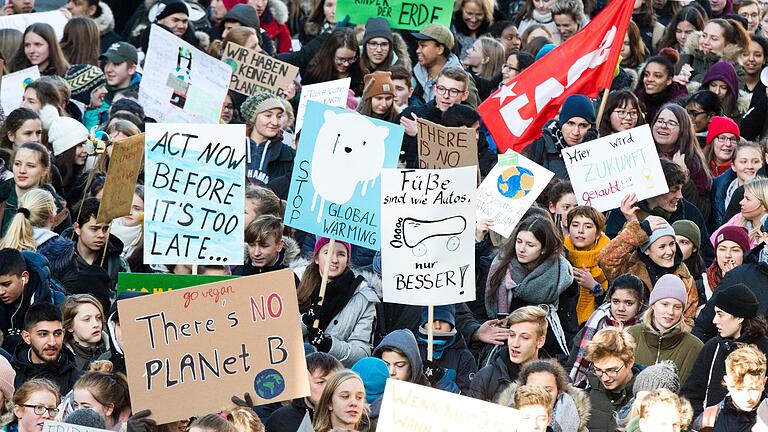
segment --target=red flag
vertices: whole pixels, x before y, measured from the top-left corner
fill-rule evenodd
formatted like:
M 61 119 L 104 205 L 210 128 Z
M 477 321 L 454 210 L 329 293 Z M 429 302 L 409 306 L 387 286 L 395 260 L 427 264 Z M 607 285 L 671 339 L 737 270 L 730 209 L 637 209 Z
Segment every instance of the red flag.
M 541 135 L 544 124 L 550 119 L 554 118 L 565 99 L 572 94 L 583 94 L 593 98 L 602 90 L 610 87 L 634 6 L 634 0 L 613 0 L 587 25 L 564 43 L 547 54 L 499 89 L 477 108 L 492 135 L 500 154 L 510 148 L 519 151 Z

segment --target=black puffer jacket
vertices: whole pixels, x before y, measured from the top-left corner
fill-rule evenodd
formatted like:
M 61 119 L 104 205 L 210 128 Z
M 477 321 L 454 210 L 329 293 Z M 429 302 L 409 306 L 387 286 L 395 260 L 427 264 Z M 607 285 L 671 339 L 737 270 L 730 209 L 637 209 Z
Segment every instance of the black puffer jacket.
M 561 154 L 562 149 L 568 147 L 563 137 L 559 126 L 557 120 L 551 120 L 544 125 L 541 137 L 536 139 L 523 150 L 523 155 L 554 173 L 556 178 L 569 179 L 567 170 Z M 591 128 L 587 133 L 584 142 L 588 142 L 597 138 L 598 134 L 597 129 Z
M 15 383 L 15 387 L 18 388 L 25 382 L 33 378 L 43 378 L 56 383 L 62 395 L 70 392 L 82 373 L 76 366 L 74 355 L 67 349 L 62 347 L 58 360 L 53 363 L 48 363 L 36 364 L 31 361 L 30 352 L 30 347 L 25 344 L 21 344 L 17 348 L 12 361 L 12 365 L 16 371 Z
M 505 345 L 497 350 L 497 355 L 493 362 L 479 370 L 471 381 L 470 387 L 467 396 L 491 402 L 496 400 L 503 391 L 513 382 L 517 380 L 520 370 L 520 365 L 510 362 L 508 346 Z

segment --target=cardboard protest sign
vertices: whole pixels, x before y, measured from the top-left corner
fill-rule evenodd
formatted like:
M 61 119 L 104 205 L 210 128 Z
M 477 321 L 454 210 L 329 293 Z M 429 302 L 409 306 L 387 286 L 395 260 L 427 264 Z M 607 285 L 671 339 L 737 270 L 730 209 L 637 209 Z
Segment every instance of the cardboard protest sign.
M 288 89 L 292 84 L 299 71 L 297 67 L 258 52 L 250 50 L 230 41 L 225 47 L 222 61 L 232 67 L 232 75 L 229 88 L 234 91 L 249 96 L 263 90 L 270 91 L 280 97 L 285 97 Z
M 492 219 L 494 223 L 491 229 L 502 236 L 509 237 L 525 213 L 547 186 L 554 174 L 550 171 L 512 150 L 508 150 L 507 154 L 499 155 L 497 165 L 491 170 L 477 190 L 477 205 L 476 216 L 477 220 L 488 218 Z
M 139 102 L 144 108 L 146 116 L 153 118 L 160 123 L 199 123 L 218 124 L 224 100 L 229 87 L 232 73 L 230 66 L 201 51 L 169 32 L 156 25 L 152 25 L 149 40 L 149 46 L 144 65 L 144 70 L 139 89 Z
M 591 206 L 600 211 L 606 211 L 620 207 L 621 201 L 627 194 L 635 193 L 639 201 L 669 192 L 650 128 L 647 124 L 638 127 L 574 146 L 563 149 L 562 154 L 575 194 L 578 204 Z
M 302 86 L 299 104 L 297 110 L 295 126 L 295 131 L 298 132 L 303 126 L 304 119 L 308 101 L 314 101 L 329 106 L 342 107 L 346 106 L 351 79 L 345 78 L 337 80 Z
M 453 2 L 449 0 L 339 0 L 336 7 L 336 17 L 350 16 L 349 23 L 365 25 L 369 18 L 379 17 L 386 19 L 392 29 L 418 30 L 431 23 L 438 23 L 450 28 L 453 11 Z
M 448 168 L 453 168 L 478 165 L 477 138 L 477 130 L 473 128 L 459 127 L 447 127 L 436 124 L 424 119 L 418 118 L 418 136 L 419 168 L 425 169 Z
M 137 180 L 143 160 L 144 152 L 144 134 L 140 134 L 112 143 L 113 148 L 107 173 L 96 223 L 107 223 L 115 218 L 129 215 Z
M 40 73 L 37 66 L 31 66 L 31 67 L 12 73 L 2 76 L 0 83 L 0 103 L 5 114 L 7 115 L 14 110 L 20 107 L 22 102 L 22 98 L 25 90 L 28 85 L 40 77 Z
M 110 431 L 103 429 L 94 428 L 78 425 L 45 420 L 42 432 L 110 432 Z
M 399 169 L 386 169 L 382 171 L 381 202 L 382 261 L 387 263 L 382 270 L 384 302 L 415 305 L 445 305 L 475 300 L 474 252 L 475 244 L 474 236 L 476 167 L 463 167 L 454 169 L 425 170 Z
M 54 10 L 47 12 L 28 13 L 0 16 L 0 29 L 15 29 L 23 33 L 29 25 L 36 23 L 45 23 L 51 25 L 55 32 L 58 40 L 62 39 L 65 27 L 69 19 L 59 10 Z
M 145 148 L 145 177 L 144 262 L 148 264 L 238 264 L 243 263 L 245 167 L 245 125 L 228 125 L 172 124 L 148 123 L 146 127 Z
M 121 300 L 118 304 L 133 413 L 150 408 L 158 425 L 206 413 L 217 412 L 231 405 L 230 397 L 249 392 L 257 405 L 287 400 L 310 395 L 293 271 L 288 269 L 167 292 Z
M 499 432 L 530 431 L 535 430 L 529 422 L 521 417 L 518 411 L 512 408 L 404 381 L 387 379 L 377 427 L 379 431 L 418 432 L 436 432 L 451 431 L 474 432 Z
M 119 273 L 118 278 L 117 291 L 118 295 L 125 291 L 136 291 L 150 293 L 157 293 L 171 291 L 184 288 L 237 278 L 235 276 L 195 275 L 167 274 Z
M 379 206 L 380 188 L 379 176 L 383 168 L 394 168 L 397 164 L 403 133 L 402 126 L 364 116 L 360 114 L 310 101 L 307 108 L 306 124 L 301 136 L 295 161 L 284 221 L 289 226 L 318 235 L 346 241 L 374 250 L 380 250 L 380 210 Z

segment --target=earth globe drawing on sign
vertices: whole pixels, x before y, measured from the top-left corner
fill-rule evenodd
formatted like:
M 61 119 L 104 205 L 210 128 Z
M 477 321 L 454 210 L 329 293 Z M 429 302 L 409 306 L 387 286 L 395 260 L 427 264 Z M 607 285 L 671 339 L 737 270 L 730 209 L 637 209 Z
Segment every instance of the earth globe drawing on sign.
M 264 399 L 272 399 L 280 395 L 285 389 L 285 380 L 281 373 L 274 369 L 266 369 L 257 374 L 254 380 L 254 390 L 258 396 Z
M 530 192 L 534 185 L 534 174 L 528 169 L 521 166 L 510 166 L 502 171 L 498 178 L 497 185 L 499 193 L 503 196 L 512 199 L 518 199 L 524 197 Z

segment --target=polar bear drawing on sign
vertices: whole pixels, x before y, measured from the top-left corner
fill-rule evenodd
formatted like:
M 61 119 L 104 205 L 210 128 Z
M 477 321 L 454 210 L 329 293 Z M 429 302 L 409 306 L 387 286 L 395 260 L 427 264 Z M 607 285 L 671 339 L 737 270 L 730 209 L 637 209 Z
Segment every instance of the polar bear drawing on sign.
M 339 204 L 347 203 L 353 197 L 358 183 L 362 183 L 361 195 L 365 195 L 368 189 L 379 176 L 385 160 L 385 139 L 390 134 L 386 126 L 377 126 L 365 116 L 354 113 L 337 113 L 331 110 L 326 110 L 323 115 L 324 122 L 319 130 L 314 149 L 312 161 L 312 181 L 315 193 L 312 202 L 311 211 L 315 211 L 318 199 L 320 200 L 317 216 L 317 223 L 321 220 L 326 201 Z

